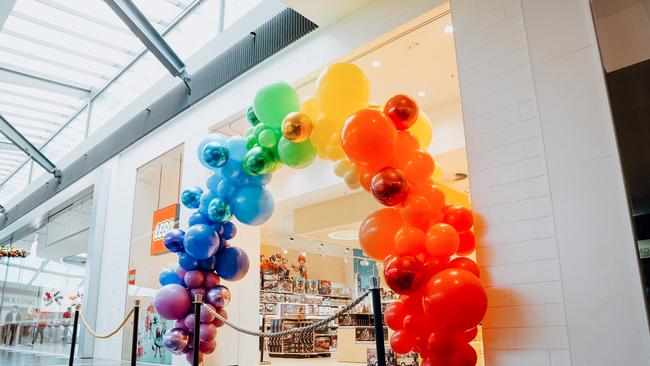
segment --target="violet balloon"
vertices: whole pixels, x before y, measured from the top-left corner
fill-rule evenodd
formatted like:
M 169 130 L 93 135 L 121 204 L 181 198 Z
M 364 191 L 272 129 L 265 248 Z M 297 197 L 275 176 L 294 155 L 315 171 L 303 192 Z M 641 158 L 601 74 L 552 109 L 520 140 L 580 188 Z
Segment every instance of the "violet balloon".
M 174 328 L 178 328 L 186 330 L 188 330 L 186 326 L 185 327 L 184 319 L 180 319 L 175 321 Z
M 209 311 L 205 308 L 208 307 L 215 312 L 215 307 L 209 304 L 205 304 L 201 307 L 200 312 L 200 319 L 201 323 L 211 323 L 215 318 L 215 316 Z
M 192 313 L 185 316 L 184 321 L 185 326 L 191 331 L 193 331 L 195 324 L 195 315 Z
M 208 342 L 213 340 L 216 338 L 217 332 L 217 328 L 212 323 L 208 323 L 206 324 L 201 324 L 200 327 L 200 333 L 199 337 L 200 341 L 204 342 Z
M 200 342 L 199 346 L 199 350 L 203 353 L 206 354 L 210 354 L 214 352 L 216 348 L 216 342 L 217 341 L 213 340 L 212 341 L 204 342 Z
M 216 312 L 222 317 L 227 320 L 228 319 L 228 315 L 225 309 L 223 308 L 216 308 Z M 216 327 L 218 328 L 224 325 L 224 324 L 220 319 L 215 317 L 215 320 L 211 323 Z
M 163 338 L 163 342 L 166 348 L 170 350 L 173 354 L 182 354 L 187 347 L 189 343 L 190 339 L 189 333 L 187 330 L 179 328 L 174 328 L 169 330 L 164 334 Z
M 218 275 L 213 272 L 204 272 L 205 277 L 203 285 L 206 290 L 209 290 L 219 285 L 220 283 L 220 279 Z
M 162 287 L 156 295 L 155 297 L 154 304 L 156 311 L 164 318 L 170 320 L 175 320 L 183 318 L 189 311 L 191 306 L 191 302 L 188 291 L 183 286 L 175 284 L 170 284 Z
M 187 352 L 186 355 L 186 359 L 188 363 L 192 364 L 194 357 L 194 353 L 192 352 Z M 198 352 L 198 362 L 199 364 L 203 362 L 203 354 L 202 352 Z
M 222 308 L 228 305 L 231 299 L 231 295 L 230 291 L 226 286 L 222 285 L 218 285 L 212 289 L 207 292 L 206 297 L 207 302 L 211 305 L 217 308 Z
M 205 299 L 206 297 L 207 292 L 205 288 L 204 287 L 200 287 L 198 288 L 194 288 L 190 290 L 191 299 L 193 300 L 195 299 L 197 295 L 201 295 L 202 299 Z
M 176 273 L 179 279 L 184 280 L 184 277 L 187 272 L 187 270 L 186 270 L 181 267 L 177 267 L 176 269 Z
M 185 284 L 190 288 L 198 288 L 202 286 L 204 281 L 204 275 L 202 271 L 198 270 L 191 270 L 193 271 L 188 271 L 185 275 L 184 280 Z

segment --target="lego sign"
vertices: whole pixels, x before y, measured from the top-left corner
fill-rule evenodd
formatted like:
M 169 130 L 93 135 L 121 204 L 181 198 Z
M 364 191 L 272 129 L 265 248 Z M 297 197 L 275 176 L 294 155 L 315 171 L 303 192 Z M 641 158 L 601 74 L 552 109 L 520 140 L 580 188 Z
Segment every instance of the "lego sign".
M 177 203 L 155 211 L 153 215 L 152 232 L 151 246 L 150 255 L 157 255 L 164 254 L 169 252 L 164 245 L 163 240 L 166 234 L 173 229 L 177 227 L 178 216 L 179 208 Z

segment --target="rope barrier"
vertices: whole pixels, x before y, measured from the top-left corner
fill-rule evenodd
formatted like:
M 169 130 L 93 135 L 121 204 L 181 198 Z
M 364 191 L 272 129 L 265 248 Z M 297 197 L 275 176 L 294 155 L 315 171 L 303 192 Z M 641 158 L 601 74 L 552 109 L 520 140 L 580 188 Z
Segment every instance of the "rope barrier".
M 237 331 L 248 335 L 266 338 L 280 338 L 289 335 L 313 332 L 316 330 L 325 326 L 332 321 L 342 316 L 360 303 L 371 293 L 369 289 L 354 301 L 336 313 L 329 317 L 305 327 L 299 327 L 290 329 L 285 331 L 270 333 L 254 331 L 242 328 L 232 323 L 204 303 L 203 306 L 207 311 L 229 327 Z
M 86 320 L 81 313 L 79 314 L 82 322 L 84 326 L 91 335 L 96 338 L 102 339 L 106 339 L 111 337 L 121 330 L 126 324 L 128 320 L 134 312 L 134 308 L 132 308 L 128 314 L 126 316 L 121 323 L 115 330 L 110 333 L 106 335 L 98 335 L 89 325 Z

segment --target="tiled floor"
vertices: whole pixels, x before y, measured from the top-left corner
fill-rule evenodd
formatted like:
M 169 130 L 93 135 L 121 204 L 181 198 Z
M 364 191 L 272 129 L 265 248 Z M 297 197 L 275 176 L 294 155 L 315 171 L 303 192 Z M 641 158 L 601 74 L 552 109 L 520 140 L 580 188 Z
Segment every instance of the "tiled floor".
M 16 351 L 4 349 L 0 349 L 0 365 L 5 366 L 67 366 L 69 361 L 67 357 L 55 356 L 45 353 L 30 353 L 22 351 Z M 89 360 L 75 360 L 74 365 L 77 366 L 126 366 L 131 364 L 127 362 L 125 362 L 91 359 Z

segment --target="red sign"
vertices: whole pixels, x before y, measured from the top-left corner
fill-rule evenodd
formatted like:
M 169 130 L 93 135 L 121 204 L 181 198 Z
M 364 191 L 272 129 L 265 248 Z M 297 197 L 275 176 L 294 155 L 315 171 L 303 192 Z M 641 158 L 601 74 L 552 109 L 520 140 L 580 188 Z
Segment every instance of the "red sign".
M 164 245 L 163 240 L 166 234 L 173 229 L 177 227 L 178 216 L 179 212 L 179 204 L 174 204 L 158 210 L 153 213 L 152 235 L 150 255 L 157 255 L 164 254 L 169 252 Z
M 136 270 L 137 269 L 133 268 L 129 270 L 128 275 L 128 284 L 131 285 L 135 285 L 135 280 Z

